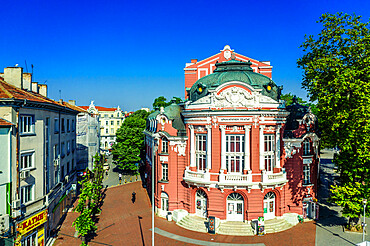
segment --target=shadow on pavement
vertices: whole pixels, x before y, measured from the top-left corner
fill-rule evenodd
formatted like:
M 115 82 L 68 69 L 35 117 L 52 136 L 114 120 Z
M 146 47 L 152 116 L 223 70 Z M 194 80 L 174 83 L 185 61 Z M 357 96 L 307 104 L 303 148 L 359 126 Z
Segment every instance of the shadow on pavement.
M 321 225 L 318 223 L 314 222 L 315 225 L 331 233 L 332 235 L 337 237 L 343 240 L 352 245 L 357 245 L 348 240 L 342 237 L 338 234 L 331 231 L 326 228 L 325 228 Z

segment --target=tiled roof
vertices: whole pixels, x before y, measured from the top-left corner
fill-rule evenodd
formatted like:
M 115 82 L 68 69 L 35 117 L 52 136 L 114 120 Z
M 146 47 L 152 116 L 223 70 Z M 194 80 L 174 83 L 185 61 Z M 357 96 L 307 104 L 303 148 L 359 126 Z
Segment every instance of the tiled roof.
M 24 100 L 41 103 L 46 103 L 51 104 L 57 106 L 64 106 L 70 109 L 74 110 L 81 111 L 81 109 L 77 109 L 77 107 L 69 104 L 67 103 L 60 103 L 55 101 L 40 94 L 34 92 L 21 89 L 4 81 L 4 79 L 0 77 L 0 100 L 3 99 L 17 99 Z
M 95 106 L 95 108 L 99 111 L 109 111 L 113 112 L 117 110 L 117 108 L 108 108 L 99 106 Z M 85 109 L 85 110 L 89 109 L 89 106 L 78 106 L 81 108 Z
M 0 127 L 6 127 L 14 125 L 14 124 L 2 118 L 0 118 Z

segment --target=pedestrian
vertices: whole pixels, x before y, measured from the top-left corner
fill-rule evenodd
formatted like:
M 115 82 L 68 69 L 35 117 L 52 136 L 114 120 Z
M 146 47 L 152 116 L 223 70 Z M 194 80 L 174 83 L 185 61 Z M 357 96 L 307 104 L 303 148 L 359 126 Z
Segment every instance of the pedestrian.
M 119 174 L 119 184 L 121 184 L 122 178 L 122 174 L 120 172 Z
M 131 197 L 132 203 L 135 203 L 136 197 L 136 195 L 135 190 L 132 194 L 132 199 Z

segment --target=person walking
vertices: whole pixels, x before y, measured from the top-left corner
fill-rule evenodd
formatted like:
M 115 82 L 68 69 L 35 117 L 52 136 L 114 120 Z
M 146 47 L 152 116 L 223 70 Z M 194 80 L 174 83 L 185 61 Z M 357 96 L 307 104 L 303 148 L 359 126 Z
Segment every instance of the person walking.
M 119 174 L 119 184 L 121 184 L 122 178 L 122 174 L 120 172 Z
M 136 195 L 135 190 L 132 194 L 132 199 L 131 197 L 132 203 L 135 203 L 136 197 Z

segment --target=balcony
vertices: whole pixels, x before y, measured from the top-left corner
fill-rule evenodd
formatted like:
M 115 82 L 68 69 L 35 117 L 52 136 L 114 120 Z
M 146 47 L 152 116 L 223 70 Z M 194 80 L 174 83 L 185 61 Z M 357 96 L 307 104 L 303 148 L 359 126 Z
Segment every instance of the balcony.
M 262 180 L 261 185 L 264 186 L 279 186 L 284 185 L 288 182 L 285 171 L 282 171 L 278 173 L 269 173 L 264 170 L 262 172 Z
M 252 184 L 252 175 L 250 171 L 248 174 L 234 173 L 229 173 L 227 174 L 221 173 L 219 177 L 219 186 L 251 186 Z
M 207 171 L 197 171 L 199 172 L 189 170 L 189 167 L 186 167 L 185 172 L 184 181 L 189 184 L 192 185 L 200 185 L 209 187 L 210 183 L 211 185 L 210 177 L 210 173 Z
M 277 173 L 267 173 L 266 171 L 262 171 L 262 173 L 253 173 L 249 170 L 247 174 L 237 173 L 211 173 L 207 170 L 208 171 L 192 171 L 187 167 L 186 167 L 183 180 L 190 185 L 200 186 L 208 188 L 218 188 L 222 190 L 227 189 L 239 189 L 241 188 L 250 190 L 253 189 L 265 189 L 268 187 L 274 187 L 281 186 L 285 185 L 288 181 L 286 177 L 286 173 L 284 171 Z M 252 176 L 259 176 L 254 183 Z M 211 174 L 213 178 L 211 179 Z

